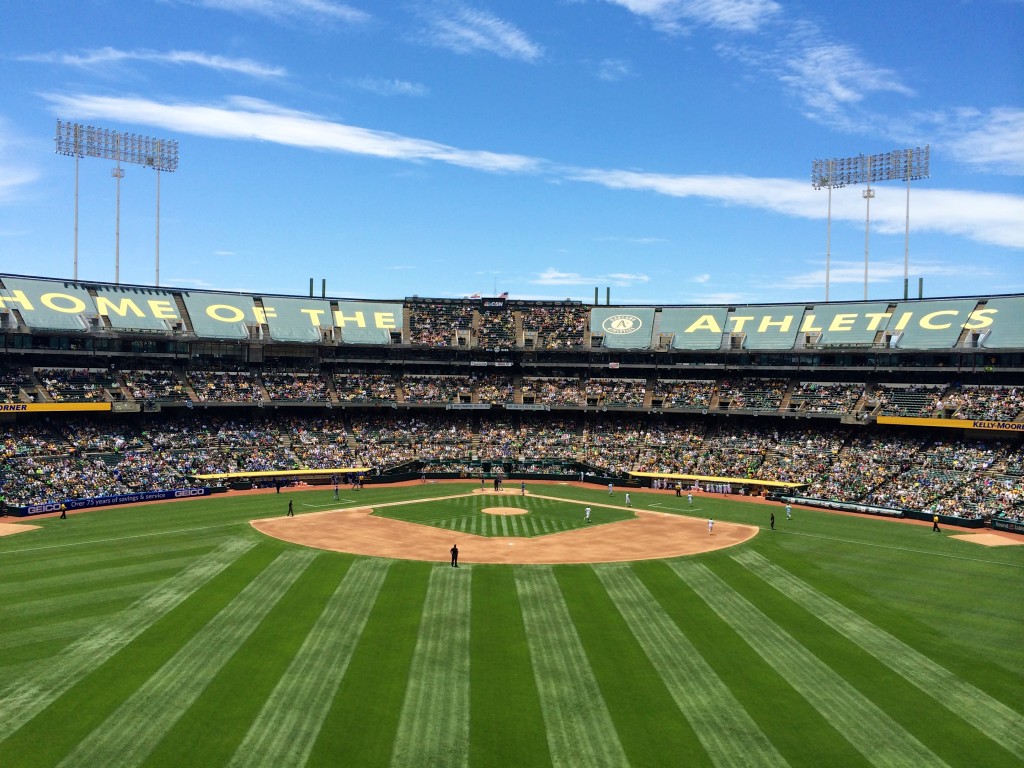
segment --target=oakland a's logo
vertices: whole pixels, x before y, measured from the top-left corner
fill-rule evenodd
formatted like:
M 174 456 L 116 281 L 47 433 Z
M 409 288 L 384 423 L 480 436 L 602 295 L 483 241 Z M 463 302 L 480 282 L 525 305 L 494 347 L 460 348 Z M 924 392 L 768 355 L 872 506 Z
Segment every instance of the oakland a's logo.
M 631 334 L 639 330 L 642 325 L 642 321 L 639 317 L 632 315 L 621 314 L 607 317 L 602 323 L 602 329 L 607 333 L 617 335 L 622 335 Z

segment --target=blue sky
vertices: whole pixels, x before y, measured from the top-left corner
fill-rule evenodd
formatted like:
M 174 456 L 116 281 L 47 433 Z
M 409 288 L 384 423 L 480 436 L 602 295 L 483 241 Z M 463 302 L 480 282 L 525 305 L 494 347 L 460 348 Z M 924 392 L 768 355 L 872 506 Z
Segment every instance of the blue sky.
M 811 161 L 931 145 L 931 177 L 911 184 L 911 294 L 923 276 L 927 296 L 1024 292 L 1024 0 L 797 2 L 786 0 L 509 0 L 487 2 L 330 0 L 56 0 L 6 3 L 0 16 L 0 271 L 70 279 L 73 270 L 74 160 L 53 153 L 57 118 L 180 142 L 180 170 L 161 176 L 160 283 L 167 286 L 306 294 L 311 276 L 334 296 L 377 298 L 508 293 L 514 298 L 592 300 L 596 286 L 618 304 L 822 301 L 825 281 L 827 192 L 810 187 Z M 111 282 L 114 278 L 115 186 L 108 160 L 85 158 L 80 163 L 79 279 Z M 121 185 L 120 282 L 153 284 L 155 276 L 155 173 L 128 165 Z M 900 298 L 903 292 L 905 184 L 880 184 L 871 205 L 869 298 Z M 866 211 L 861 186 L 833 191 L 830 300 L 863 298 Z

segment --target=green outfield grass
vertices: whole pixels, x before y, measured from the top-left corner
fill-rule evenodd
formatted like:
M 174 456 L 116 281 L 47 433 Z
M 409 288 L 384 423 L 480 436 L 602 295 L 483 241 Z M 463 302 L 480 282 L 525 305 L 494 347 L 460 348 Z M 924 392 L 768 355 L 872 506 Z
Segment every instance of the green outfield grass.
M 460 530 L 463 521 L 487 519 L 485 535 L 541 535 L 527 520 L 582 525 L 582 503 L 590 503 L 600 522 L 631 514 L 595 505 L 623 503 L 622 493 L 557 484 L 530 484 L 530 494 L 438 499 L 473 491 L 473 482 L 345 491 L 336 503 L 331 490 L 215 498 L 34 520 L 42 529 L 0 539 L 0 766 L 87 768 L 113 766 L 735 766 L 1020 766 L 1024 761 L 1024 547 L 985 548 L 917 525 L 798 509 L 788 522 L 780 508 L 723 499 L 632 492 L 633 507 L 759 525 L 762 532 L 745 545 L 700 556 L 630 564 L 535 566 L 448 565 L 366 558 L 312 550 L 263 537 L 247 521 L 285 513 L 290 498 L 297 513 L 434 498 L 433 502 L 381 508 L 380 514 Z M 517 532 L 493 528 L 479 506 L 529 505 Z M 778 531 L 766 530 L 774 509 Z

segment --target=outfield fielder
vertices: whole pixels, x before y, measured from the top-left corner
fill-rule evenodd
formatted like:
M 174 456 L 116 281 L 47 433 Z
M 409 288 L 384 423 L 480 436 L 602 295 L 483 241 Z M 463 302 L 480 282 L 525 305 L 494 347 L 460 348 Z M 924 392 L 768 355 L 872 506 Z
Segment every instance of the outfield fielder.
M 586 506 L 585 511 L 585 523 L 589 523 L 590 522 L 591 512 L 591 508 Z
M 625 495 L 625 504 L 627 507 L 631 507 L 630 493 L 629 495 L 628 491 Z
M 790 503 L 787 503 L 785 508 L 786 516 L 787 520 L 791 520 L 792 509 Z

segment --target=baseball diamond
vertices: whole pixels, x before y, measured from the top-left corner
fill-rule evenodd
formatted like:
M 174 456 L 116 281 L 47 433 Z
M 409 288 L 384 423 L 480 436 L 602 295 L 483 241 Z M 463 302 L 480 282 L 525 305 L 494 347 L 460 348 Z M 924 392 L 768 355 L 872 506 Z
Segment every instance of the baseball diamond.
M 5 587 L 0 665 L 0 764 L 7 766 L 551 765 L 872 766 L 1012 766 L 1022 762 L 1020 607 L 1004 587 L 1020 581 L 1024 547 L 982 547 L 969 539 L 931 538 L 926 525 L 800 508 L 791 526 L 769 533 L 765 504 L 699 494 L 695 511 L 669 491 L 634 491 L 630 519 L 601 523 L 601 511 L 615 512 L 602 485 L 530 482 L 530 503 L 594 508 L 597 525 L 528 537 L 490 526 L 494 499 L 482 498 L 480 534 L 453 530 L 435 510 L 450 505 L 451 521 L 466 515 L 453 503 L 475 493 L 472 482 L 370 486 L 335 503 L 332 490 L 248 492 L 34 519 L 37 530 L 0 538 Z M 658 526 L 649 546 L 700 545 L 692 554 L 658 551 L 641 560 L 627 542 L 631 527 Z M 562 540 L 567 565 L 546 554 L 531 559 L 525 548 Z M 429 501 L 429 524 L 381 516 L 399 509 L 412 516 Z M 461 570 L 446 568 L 447 548 L 458 541 Z M 604 543 L 619 543 L 630 556 L 611 563 Z M 511 494 L 499 509 L 516 506 L 528 521 L 532 508 Z M 704 524 L 707 513 L 718 521 L 710 546 Z M 295 503 L 296 517 L 283 516 L 283 495 Z
M 755 305 L 634 306 L 502 297 L 389 300 L 293 296 L 112 284 L 0 273 L 0 767 L 5 768 L 545 767 L 1014 768 L 1024 764 L 1024 599 L 1024 390 L 1024 295 Z

